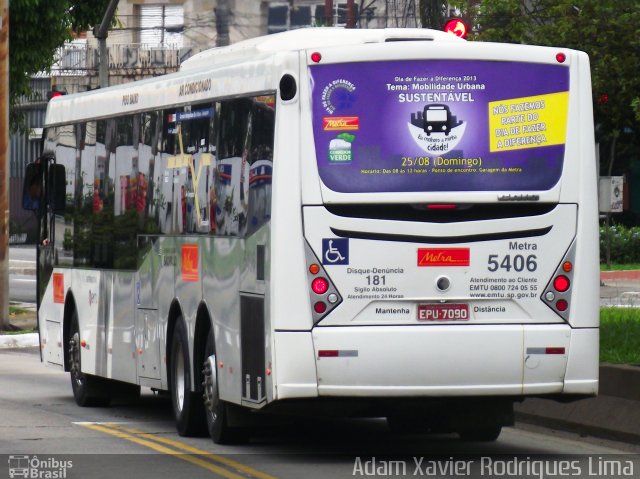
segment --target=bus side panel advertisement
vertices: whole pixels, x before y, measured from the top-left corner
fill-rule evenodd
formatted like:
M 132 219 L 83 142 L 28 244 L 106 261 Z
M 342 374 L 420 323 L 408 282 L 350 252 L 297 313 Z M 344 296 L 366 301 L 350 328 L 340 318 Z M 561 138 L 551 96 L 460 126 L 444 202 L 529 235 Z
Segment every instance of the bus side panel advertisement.
M 315 65 L 310 67 L 314 136 L 318 167 L 323 183 L 336 192 L 505 191 L 542 191 L 550 189 L 559 181 L 562 171 L 567 127 L 569 67 L 561 65 L 514 62 L 463 60 L 425 60 Z

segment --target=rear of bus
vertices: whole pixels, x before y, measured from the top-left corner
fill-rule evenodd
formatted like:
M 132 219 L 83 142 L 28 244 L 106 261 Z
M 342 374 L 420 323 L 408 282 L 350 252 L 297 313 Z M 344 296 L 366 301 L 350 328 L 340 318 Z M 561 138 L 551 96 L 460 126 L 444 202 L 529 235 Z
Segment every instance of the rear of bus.
M 596 395 L 598 384 L 598 261 L 596 177 L 589 65 L 586 54 L 566 49 L 435 40 L 391 42 L 306 50 L 306 66 L 301 69 L 301 133 L 302 220 L 305 243 L 306 286 L 312 318 L 311 334 L 318 398 L 358 400 L 401 425 L 423 418 L 435 429 L 475 432 L 488 439 L 512 420 L 512 403 L 530 395 L 567 399 Z

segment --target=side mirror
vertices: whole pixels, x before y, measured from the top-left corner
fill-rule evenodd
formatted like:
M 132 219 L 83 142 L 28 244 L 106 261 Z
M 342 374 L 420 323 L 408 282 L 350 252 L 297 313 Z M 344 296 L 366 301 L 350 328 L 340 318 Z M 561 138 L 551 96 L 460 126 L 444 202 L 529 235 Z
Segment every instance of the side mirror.
M 63 214 L 65 210 L 66 198 L 66 175 L 65 166 L 58 164 L 52 164 L 49 166 L 48 191 L 48 199 L 54 214 Z
M 39 211 L 42 198 L 43 181 L 42 166 L 40 163 L 29 163 L 26 168 L 23 187 L 22 204 L 23 209 L 33 211 Z
M 54 214 L 63 214 L 65 210 L 66 198 L 66 173 L 64 165 L 49 163 L 46 160 L 41 162 L 28 164 L 25 173 L 22 197 L 22 205 L 23 209 L 37 212 L 41 210 L 42 202 L 46 200 L 47 204 L 49 204 Z

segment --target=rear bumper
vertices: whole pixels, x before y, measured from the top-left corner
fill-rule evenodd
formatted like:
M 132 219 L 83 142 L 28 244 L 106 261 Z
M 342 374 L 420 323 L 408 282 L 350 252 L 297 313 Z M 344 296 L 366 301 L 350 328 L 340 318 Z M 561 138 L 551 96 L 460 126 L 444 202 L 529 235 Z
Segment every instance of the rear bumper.
M 560 395 L 595 395 L 598 387 L 598 329 L 572 329 L 567 325 L 430 325 L 415 326 L 316 327 L 312 332 L 276 332 L 277 398 L 324 397 L 452 397 Z

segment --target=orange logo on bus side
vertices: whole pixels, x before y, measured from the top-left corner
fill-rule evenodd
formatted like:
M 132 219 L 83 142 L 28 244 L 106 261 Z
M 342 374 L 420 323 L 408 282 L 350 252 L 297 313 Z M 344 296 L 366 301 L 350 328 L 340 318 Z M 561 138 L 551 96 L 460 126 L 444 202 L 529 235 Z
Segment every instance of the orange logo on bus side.
M 198 244 L 183 244 L 181 248 L 182 266 L 182 280 L 186 282 L 193 282 L 198 281 L 199 277 L 198 262 Z
M 359 117 L 355 116 L 343 116 L 339 117 L 323 117 L 323 131 L 336 131 L 355 130 L 359 130 Z
M 59 273 L 53 273 L 53 297 L 54 303 L 64 304 L 65 300 L 64 275 L 65 274 Z
M 470 252 L 469 248 L 419 248 L 417 253 L 417 266 L 470 266 Z

